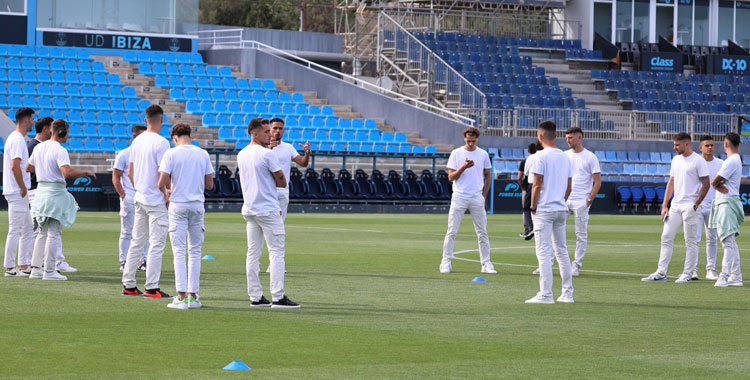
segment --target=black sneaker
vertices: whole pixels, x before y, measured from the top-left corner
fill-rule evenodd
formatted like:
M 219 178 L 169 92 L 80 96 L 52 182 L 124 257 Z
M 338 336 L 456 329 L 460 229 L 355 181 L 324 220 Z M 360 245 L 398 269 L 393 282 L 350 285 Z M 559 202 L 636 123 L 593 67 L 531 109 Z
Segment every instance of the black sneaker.
M 144 262 L 145 263 L 140 263 L 138 267 L 137 266 L 137 271 L 146 271 L 146 263 Z
M 292 301 L 285 295 L 282 299 L 273 302 L 271 307 L 274 308 L 300 308 L 299 304 Z
M 139 296 L 143 294 L 137 287 L 132 287 L 134 288 L 124 288 L 121 293 L 124 296 Z
M 160 298 L 170 298 L 171 296 L 163 292 L 158 288 L 154 289 L 147 289 L 143 295 L 144 297 L 149 298 L 159 299 Z
M 534 233 L 533 231 L 529 233 L 525 236 L 525 240 L 530 240 L 534 237 Z
M 271 306 L 271 302 L 263 296 L 262 296 L 260 300 L 251 302 L 251 307 L 267 307 Z

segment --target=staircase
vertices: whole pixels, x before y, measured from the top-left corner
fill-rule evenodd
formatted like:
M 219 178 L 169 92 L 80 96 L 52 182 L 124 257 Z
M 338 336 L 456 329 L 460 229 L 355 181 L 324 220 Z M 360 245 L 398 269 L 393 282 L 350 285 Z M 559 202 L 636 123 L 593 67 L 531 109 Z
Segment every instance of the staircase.
M 623 109 L 618 100 L 612 98 L 605 92 L 597 88 L 591 78 L 590 70 L 573 67 L 563 59 L 545 58 L 541 58 L 533 57 L 533 64 L 544 68 L 547 75 L 558 78 L 560 86 L 571 88 L 573 97 L 585 99 L 586 107 L 598 111 L 620 111 Z

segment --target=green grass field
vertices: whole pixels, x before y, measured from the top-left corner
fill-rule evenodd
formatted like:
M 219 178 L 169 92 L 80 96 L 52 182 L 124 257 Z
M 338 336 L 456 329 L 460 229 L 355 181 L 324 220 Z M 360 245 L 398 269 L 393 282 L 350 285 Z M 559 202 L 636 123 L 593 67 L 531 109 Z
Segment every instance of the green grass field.
M 413 215 L 291 214 L 287 221 L 287 294 L 303 306 L 299 310 L 250 309 L 245 278 L 245 224 L 239 214 L 217 213 L 207 215 L 204 253 L 216 256 L 216 261 L 203 261 L 201 292 L 204 309 L 182 311 L 166 309 L 166 302 L 122 296 L 117 257 L 118 217 L 116 213 L 81 213 L 76 224 L 62 235 L 67 260 L 80 270 L 63 283 L 0 277 L 0 378 L 186 378 L 453 378 L 747 378 L 750 373 L 750 300 L 747 288 L 718 289 L 705 280 L 687 284 L 640 282 L 640 275 L 655 271 L 661 227 L 659 216 L 591 216 L 589 250 L 582 275 L 574 279 L 576 304 L 536 305 L 523 304 L 538 291 L 533 243 L 519 239 L 520 216 L 498 215 L 489 217 L 490 236 L 498 275 L 485 275 L 486 283 L 471 282 L 481 268 L 476 261 L 455 260 L 451 275 L 437 273 L 448 215 Z M 468 215 L 455 245 L 461 259 L 477 260 L 476 240 Z M 169 248 L 164 257 L 162 289 L 174 293 L 172 258 Z M 681 271 L 685 253 L 680 234 L 670 270 L 673 277 Z M 239 359 L 253 368 L 248 372 L 221 371 L 222 366 Z M 7 213 L 0 213 L 0 237 L 7 234 Z M 750 228 L 746 223 L 739 241 L 741 248 L 748 239 Z M 570 250 L 574 243 L 571 222 L 567 233 Z M 704 276 L 705 254 L 701 250 L 700 275 Z M 560 280 L 555 277 L 554 292 L 560 294 Z M 268 297 L 268 275 L 261 276 Z M 140 288 L 145 274 L 139 272 Z M 268 261 L 264 253 L 262 270 Z

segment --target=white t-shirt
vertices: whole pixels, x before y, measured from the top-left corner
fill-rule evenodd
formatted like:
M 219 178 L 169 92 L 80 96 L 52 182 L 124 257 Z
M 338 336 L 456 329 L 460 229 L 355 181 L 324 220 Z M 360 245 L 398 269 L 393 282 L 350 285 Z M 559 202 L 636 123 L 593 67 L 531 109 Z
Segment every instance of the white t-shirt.
M 60 169 L 63 166 L 70 165 L 69 155 L 66 149 L 58 142 L 50 139 L 39 144 L 35 147 L 28 164 L 34 165 L 35 173 L 38 182 L 58 182 L 65 183 L 65 179 Z
M 532 173 L 531 175 L 531 169 L 535 160 L 536 154 L 537 153 L 535 153 L 528 156 L 524 165 L 524 176 L 528 178 L 527 181 L 529 184 L 533 184 L 534 180 L 534 177 Z
M 452 185 L 452 196 L 461 199 L 472 199 L 483 196 L 484 182 L 484 169 L 491 169 L 491 164 L 488 153 L 484 150 L 478 147 L 473 151 L 467 151 L 463 146 L 452 151 L 447 164 L 447 168 L 457 170 L 463 165 L 467 159 L 474 161 L 474 166 L 466 169 Z
M 674 204 L 679 204 L 694 203 L 698 196 L 702 185 L 700 181 L 700 177 L 709 177 L 708 167 L 705 160 L 697 153 L 693 152 L 687 157 L 680 155 L 676 155 L 671 162 L 670 176 L 674 178 L 674 196 L 672 202 Z
M 535 154 L 536 158 L 531 169 L 531 174 L 538 174 L 543 176 L 543 180 L 541 192 L 536 208 L 537 211 L 568 211 L 565 199 L 565 194 L 567 190 L 568 180 L 573 175 L 572 166 L 570 160 L 559 148 L 546 148 Z
M 31 188 L 30 173 L 26 172 L 26 167 L 29 157 L 25 137 L 19 132 L 14 130 L 6 139 L 3 155 L 3 195 L 20 194 L 21 189 L 16 182 L 12 172 L 11 162 L 13 159 L 20 158 L 20 167 L 22 174 L 23 180 L 27 189 Z
M 131 201 L 135 194 L 135 190 L 130 180 L 128 175 L 129 167 L 130 151 L 130 147 L 129 147 L 119 152 L 116 156 L 113 168 L 117 169 L 122 171 L 121 182 L 123 188 L 126 194 L 125 199 Z
M 739 189 L 741 180 L 742 168 L 742 163 L 739 154 L 733 154 L 723 161 L 723 163 L 717 174 L 726 180 L 725 186 L 728 190 L 728 194 L 723 194 L 719 192 L 715 192 L 715 198 L 718 199 L 739 195 Z
M 281 166 L 282 170 L 287 181 L 287 186 L 283 188 L 277 188 L 278 193 L 289 194 L 289 182 L 291 167 L 292 160 L 296 158 L 299 154 L 292 144 L 287 143 L 282 141 L 279 145 L 273 148 L 272 151 L 277 157 Z
M 247 216 L 267 214 L 280 212 L 280 207 L 276 187 L 276 183 L 272 173 L 282 170 L 282 168 L 277 157 L 271 150 L 255 144 L 250 144 L 244 148 L 238 153 L 237 158 L 244 203 L 241 211 L 242 215 Z
M 170 147 L 169 142 L 163 137 L 156 133 L 145 131 L 135 138 L 130 148 L 130 161 L 133 165 L 133 174 L 135 193 L 134 200 L 142 204 L 152 206 L 165 204 L 164 196 L 158 188 L 158 182 L 159 174 L 158 172 L 159 164 L 165 153 Z
M 171 192 L 170 201 L 178 203 L 191 202 L 204 202 L 205 176 L 214 173 L 208 153 L 204 150 L 191 144 L 186 145 L 180 145 L 170 149 L 164 154 L 159 168 L 159 172 L 163 172 L 171 175 Z
M 719 171 L 724 161 L 716 157 L 715 157 L 710 161 L 706 161 L 707 166 L 709 174 L 709 181 L 713 180 Z M 713 186 L 709 186 L 709 190 L 702 203 L 702 207 L 703 211 L 710 210 L 711 204 L 715 197 L 717 193 Z
M 571 162 L 573 175 L 572 178 L 572 189 L 568 199 L 572 200 L 577 200 L 588 199 L 593 187 L 593 174 L 597 173 L 601 173 L 599 162 L 594 153 L 584 148 L 581 152 L 577 153 L 571 148 L 565 152 Z

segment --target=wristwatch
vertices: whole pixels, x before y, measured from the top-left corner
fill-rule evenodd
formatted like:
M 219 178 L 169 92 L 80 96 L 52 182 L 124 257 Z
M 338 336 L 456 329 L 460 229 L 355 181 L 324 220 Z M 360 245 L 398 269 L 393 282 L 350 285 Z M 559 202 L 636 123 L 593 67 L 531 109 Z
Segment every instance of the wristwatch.
M 694 211 L 697 211 L 698 206 L 699 205 L 695 204 L 693 206 Z

